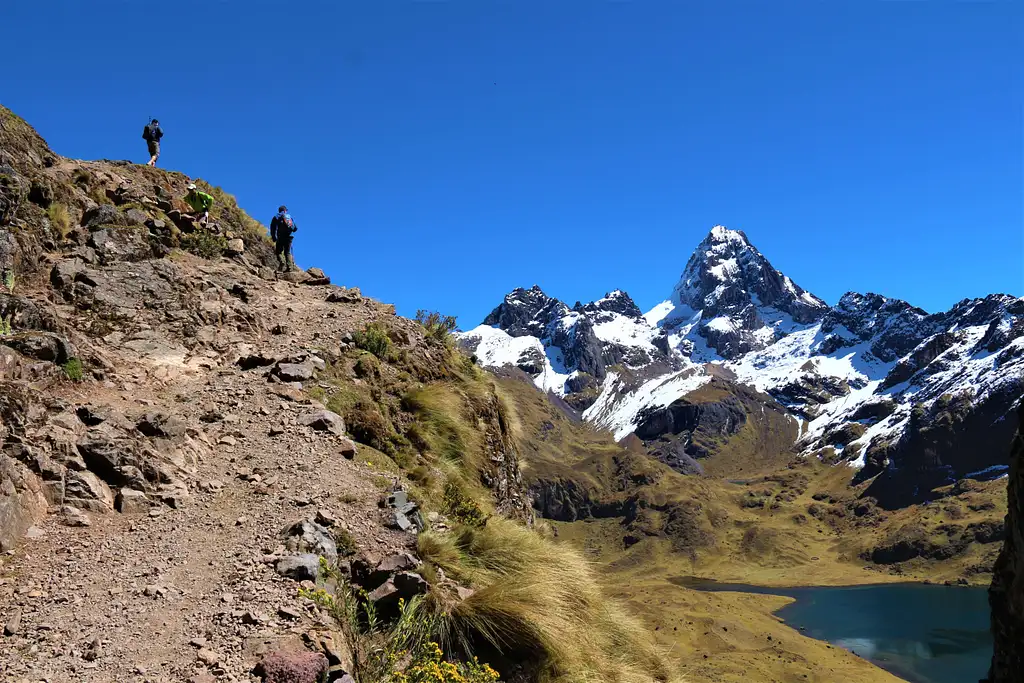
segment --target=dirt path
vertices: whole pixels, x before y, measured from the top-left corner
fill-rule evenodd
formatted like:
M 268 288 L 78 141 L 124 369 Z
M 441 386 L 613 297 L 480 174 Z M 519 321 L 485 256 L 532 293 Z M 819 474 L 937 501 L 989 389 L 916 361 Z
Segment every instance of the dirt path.
M 67 526 L 62 515 L 50 514 L 0 566 L 0 619 L 12 633 L 0 638 L 0 679 L 7 681 L 141 681 L 243 681 L 270 642 L 328 628 L 316 608 L 297 597 L 298 583 L 278 576 L 270 560 L 285 550 L 279 533 L 289 523 L 324 512 L 354 537 L 361 550 L 388 553 L 407 546 L 413 537 L 384 528 L 379 502 L 382 477 L 363 462 L 342 458 L 337 437 L 297 424 L 297 418 L 317 408 L 284 384 L 268 382 L 267 368 L 243 371 L 234 360 L 256 348 L 268 357 L 336 346 L 341 335 L 388 311 L 374 302 L 326 303 L 326 288 L 262 280 L 227 262 L 220 264 L 193 264 L 203 291 L 243 291 L 248 324 L 199 330 L 212 341 L 180 357 L 168 352 L 180 343 L 161 324 L 151 325 L 145 347 L 127 348 L 122 336 L 100 349 L 116 370 L 105 383 L 91 382 L 71 388 L 65 398 L 75 405 L 99 406 L 114 419 L 136 420 L 141 413 L 158 412 L 178 417 L 187 429 L 186 438 L 197 457 L 187 479 L 190 495 L 173 500 L 178 508 L 162 505 L 130 514 L 89 512 L 90 527 Z

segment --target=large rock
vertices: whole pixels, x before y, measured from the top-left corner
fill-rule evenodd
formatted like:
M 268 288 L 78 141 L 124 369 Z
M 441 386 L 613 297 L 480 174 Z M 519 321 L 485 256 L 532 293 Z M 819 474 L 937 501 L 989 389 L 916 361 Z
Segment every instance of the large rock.
M 113 226 L 123 226 L 128 224 L 127 217 L 123 214 L 112 204 L 102 204 L 94 208 L 87 210 L 83 216 L 82 221 L 83 226 L 92 230 L 104 225 Z
M 93 248 L 101 262 L 105 264 L 120 261 L 134 262 L 150 258 L 154 255 L 149 239 L 149 233 L 147 229 L 140 227 L 105 227 L 92 233 L 88 242 L 88 246 Z
M 305 581 L 303 580 L 316 581 L 319 577 L 319 556 L 314 554 L 303 554 L 283 557 L 276 562 L 275 569 L 282 576 L 298 581 Z
M 1004 545 L 994 566 L 992 582 L 989 592 L 989 600 L 992 613 L 991 628 L 994 641 L 994 652 L 988 679 L 991 683 L 1021 683 L 1024 679 L 1024 575 L 1024 402 L 1018 408 L 1019 428 L 1013 440 L 1008 483 L 1008 511 Z
M 261 678 L 264 683 L 321 683 L 327 674 L 329 666 L 328 658 L 323 653 L 307 651 L 301 652 L 284 651 L 269 654 L 260 661 L 254 669 L 254 673 Z
M 312 363 L 280 363 L 274 369 L 274 374 L 282 380 L 286 382 L 302 382 L 311 379 L 313 375 L 314 369 Z
M 340 436 L 344 435 L 345 431 L 345 424 L 343 418 L 335 413 L 327 410 L 320 410 L 303 416 L 299 418 L 299 423 L 309 427 L 317 431 L 325 431 Z
M 282 533 L 286 548 L 291 551 L 301 553 L 309 553 L 324 557 L 332 565 L 336 563 L 338 558 L 337 546 L 330 532 L 325 528 L 309 520 L 301 520 L 285 528 Z
M 58 364 L 64 364 L 76 355 L 76 351 L 73 345 L 65 338 L 54 333 L 35 331 L 17 333 L 0 337 L 0 343 L 14 349 L 23 355 L 38 360 L 46 361 Z
M 0 318 L 9 321 L 12 330 L 18 331 L 35 330 L 56 331 L 56 322 L 52 315 L 43 311 L 35 302 L 25 297 L 0 293 Z
M 186 425 L 181 419 L 175 416 L 158 413 L 146 413 L 136 425 L 136 429 L 147 436 L 170 438 L 183 436 L 186 431 Z
M 143 492 L 138 490 L 126 488 L 122 488 L 118 493 L 115 501 L 116 509 L 123 514 L 138 514 L 147 512 L 152 507 L 152 503 L 147 495 Z
M 99 512 L 109 511 L 114 508 L 114 496 L 109 486 L 91 471 L 73 471 L 69 470 L 66 475 L 64 487 L 65 494 L 64 501 L 81 509 Z
M 327 302 L 340 303 L 355 303 L 362 299 L 360 288 L 349 288 L 337 286 L 332 288 L 327 297 Z

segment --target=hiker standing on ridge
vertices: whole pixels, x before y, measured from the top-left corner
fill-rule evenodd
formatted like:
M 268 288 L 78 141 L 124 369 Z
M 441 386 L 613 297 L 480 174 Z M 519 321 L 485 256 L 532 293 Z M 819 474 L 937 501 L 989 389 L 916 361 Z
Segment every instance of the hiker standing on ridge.
M 270 229 L 271 237 L 275 242 L 275 252 L 278 260 L 279 272 L 286 272 L 294 269 L 294 261 L 291 253 L 293 234 L 298 230 L 285 205 L 281 205 L 278 212 L 271 221 Z
M 158 120 L 154 118 L 144 129 L 143 137 L 147 142 L 148 151 L 151 157 L 147 165 L 151 166 L 155 166 L 160 154 L 160 140 L 163 135 L 162 129 L 160 127 Z
M 209 218 L 209 211 L 214 203 L 214 199 L 211 195 L 197 190 L 195 183 L 190 183 L 187 188 L 188 192 L 184 198 L 184 200 L 192 210 L 198 220 L 199 225 L 204 225 L 208 224 Z

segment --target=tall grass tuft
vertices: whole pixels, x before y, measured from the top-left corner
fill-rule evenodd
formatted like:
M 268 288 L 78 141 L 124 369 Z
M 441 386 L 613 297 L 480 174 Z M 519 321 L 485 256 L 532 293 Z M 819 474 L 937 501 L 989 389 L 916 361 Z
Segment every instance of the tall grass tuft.
M 448 604 L 436 597 L 422 607 L 435 609 L 438 624 L 432 636 L 448 650 L 493 655 L 485 658 L 501 671 L 514 663 L 533 662 L 532 679 L 551 682 L 600 681 L 631 683 L 672 680 L 670 663 L 654 642 L 645 626 L 604 595 L 591 565 L 574 549 L 556 543 L 510 521 L 494 517 L 484 528 L 462 527 L 448 537 L 426 532 L 418 539 L 420 556 L 443 569 L 446 573 L 471 583 L 476 591 L 464 601 Z
M 47 215 L 54 230 L 61 239 L 66 239 L 72 228 L 72 222 L 70 214 L 67 208 L 64 204 L 57 202 L 53 202 L 47 209 Z

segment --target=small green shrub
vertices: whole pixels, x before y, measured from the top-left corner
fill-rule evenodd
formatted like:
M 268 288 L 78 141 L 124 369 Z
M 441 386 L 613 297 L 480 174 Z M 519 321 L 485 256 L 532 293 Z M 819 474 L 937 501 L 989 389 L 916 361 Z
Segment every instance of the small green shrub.
M 72 227 L 70 214 L 66 206 L 61 203 L 56 202 L 51 204 L 47 209 L 47 215 L 53 228 L 61 239 L 65 239 L 70 232 Z
M 4 336 L 8 335 L 12 333 L 12 322 L 13 314 L 8 314 L 8 315 L 0 317 L 0 336 Z
M 357 377 L 364 378 L 374 378 L 380 376 L 380 364 L 376 356 L 372 354 L 367 355 L 363 355 L 359 357 L 352 368 Z
M 390 455 L 394 452 L 393 439 L 394 433 L 393 429 L 376 404 L 366 400 L 359 400 L 350 408 L 342 413 L 349 433 L 358 442 Z
M 182 235 L 180 242 L 181 248 L 205 259 L 213 259 L 219 257 L 223 251 L 227 246 L 227 240 L 222 236 L 203 230 L 198 231 Z
M 456 317 L 443 315 L 437 312 L 422 310 L 417 311 L 415 319 L 419 324 L 425 328 L 427 339 L 437 341 L 443 343 L 448 343 L 451 338 L 451 334 L 456 328 Z
M 62 366 L 62 370 L 68 379 L 75 382 L 79 382 L 83 380 L 84 376 L 84 369 L 81 360 L 77 358 L 71 358 Z
M 339 556 L 343 557 L 347 557 L 355 554 L 358 549 L 357 543 L 354 537 L 345 529 L 340 527 L 334 530 L 334 538 Z
M 442 503 L 446 514 L 457 522 L 469 526 L 482 526 L 486 521 L 486 516 L 476 501 L 471 498 L 457 482 L 449 481 L 445 487 Z
M 392 345 L 386 326 L 380 323 L 369 323 L 363 330 L 353 333 L 354 341 L 357 347 L 371 353 L 379 359 L 386 360 L 390 353 Z

